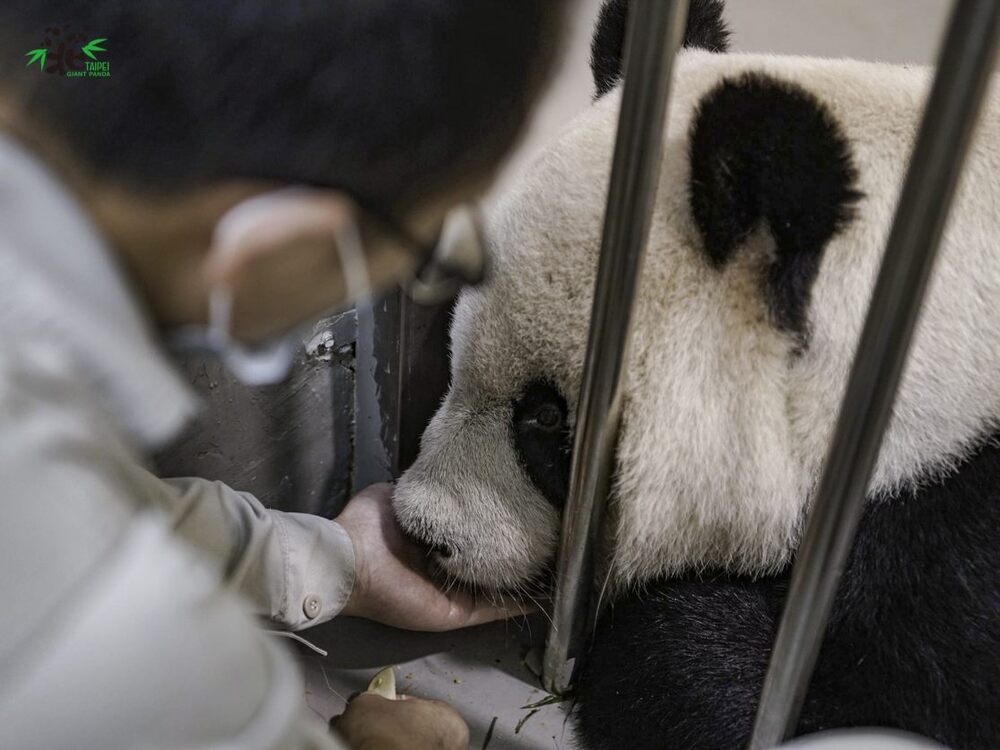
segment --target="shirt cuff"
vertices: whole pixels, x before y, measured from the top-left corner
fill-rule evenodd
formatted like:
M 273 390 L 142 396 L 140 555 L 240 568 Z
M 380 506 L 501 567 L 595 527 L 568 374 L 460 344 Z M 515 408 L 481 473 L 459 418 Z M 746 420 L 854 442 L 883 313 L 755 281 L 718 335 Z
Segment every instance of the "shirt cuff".
M 315 515 L 295 513 L 278 513 L 278 529 L 284 569 L 285 592 L 277 619 L 280 624 L 292 630 L 304 629 L 327 621 L 340 613 L 349 599 L 354 587 L 356 572 L 353 544 L 346 530 L 337 522 Z

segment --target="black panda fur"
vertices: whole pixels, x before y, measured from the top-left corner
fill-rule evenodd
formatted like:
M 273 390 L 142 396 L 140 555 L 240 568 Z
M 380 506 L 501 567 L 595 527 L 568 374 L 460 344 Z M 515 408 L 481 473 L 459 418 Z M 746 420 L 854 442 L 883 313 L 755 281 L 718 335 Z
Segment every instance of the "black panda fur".
M 552 382 L 538 379 L 529 383 L 512 406 L 512 431 L 520 464 L 532 482 L 556 509 L 561 510 L 565 503 L 568 491 L 572 449 L 572 437 L 570 428 L 567 401 Z
M 608 92 L 620 81 L 622 74 L 622 64 L 629 0 L 606 0 L 601 9 L 591 47 L 591 67 L 598 97 Z M 714 52 L 727 51 L 730 33 L 723 19 L 723 0 L 691 0 L 684 42 L 685 47 L 701 48 Z
M 946 478 L 897 496 L 870 498 L 845 574 L 796 734 L 841 727 L 870 726 L 894 727 L 925 735 L 957 750 L 985 750 L 1000 746 L 1000 462 L 1000 449 L 995 436 Z M 787 586 L 788 572 L 757 579 L 705 574 L 656 582 L 614 603 L 601 617 L 579 683 L 578 724 L 585 748 L 663 748 L 731 750 L 746 747 Z
M 818 272 L 824 247 L 853 217 L 853 207 L 862 196 L 855 188 L 857 177 L 847 141 L 838 124 L 823 104 L 802 88 L 759 74 L 749 74 L 722 82 L 702 100 L 692 128 L 690 151 L 691 168 L 690 187 L 692 213 L 701 232 L 707 257 L 716 268 L 724 267 L 758 224 L 765 222 L 775 242 L 775 258 L 766 266 L 763 292 L 776 325 L 805 339 L 810 290 Z

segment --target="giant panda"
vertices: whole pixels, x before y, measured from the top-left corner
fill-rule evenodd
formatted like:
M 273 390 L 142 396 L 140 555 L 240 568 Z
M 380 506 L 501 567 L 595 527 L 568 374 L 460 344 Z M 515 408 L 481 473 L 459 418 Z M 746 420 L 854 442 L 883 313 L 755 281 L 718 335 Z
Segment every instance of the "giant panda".
M 728 53 L 720 3 L 694 1 L 686 47 L 678 58 L 650 239 L 637 295 L 622 420 L 599 567 L 600 615 L 578 684 L 574 717 L 586 748 L 743 748 L 747 743 L 807 509 L 813 497 L 931 78 L 929 69 L 862 62 Z M 796 733 L 839 727 L 883 725 L 916 732 L 956 748 L 1000 748 L 1000 256 L 1000 96 L 990 92 L 944 239 L 861 523 Z M 463 293 L 453 314 L 451 388 L 423 437 L 420 456 L 395 489 L 394 510 L 403 529 L 430 546 L 435 566 L 445 578 L 488 592 L 544 594 L 549 586 L 568 480 L 569 462 L 617 115 L 625 3 L 612 0 L 602 13 L 593 48 L 599 98 L 543 152 L 496 209 L 490 223 L 492 271 L 487 283 Z

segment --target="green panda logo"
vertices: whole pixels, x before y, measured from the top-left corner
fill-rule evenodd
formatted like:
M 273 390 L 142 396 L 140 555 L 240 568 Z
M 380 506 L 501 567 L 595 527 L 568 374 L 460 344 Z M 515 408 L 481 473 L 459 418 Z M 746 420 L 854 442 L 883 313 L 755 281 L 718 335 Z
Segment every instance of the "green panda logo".
M 108 51 L 106 37 L 93 37 L 74 31 L 67 25 L 62 27 L 54 26 L 45 28 L 42 45 L 25 53 L 27 67 L 32 68 L 37 65 L 38 69 L 47 74 L 68 77 L 107 78 L 111 76 L 110 62 L 100 56 Z

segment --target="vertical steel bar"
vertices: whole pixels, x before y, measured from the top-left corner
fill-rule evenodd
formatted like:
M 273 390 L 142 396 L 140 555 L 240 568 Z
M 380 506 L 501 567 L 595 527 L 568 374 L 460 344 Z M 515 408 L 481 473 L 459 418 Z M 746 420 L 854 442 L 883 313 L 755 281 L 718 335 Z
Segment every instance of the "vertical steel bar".
M 867 487 L 891 413 L 894 399 L 926 287 L 994 63 L 1000 22 L 999 0 L 958 0 L 946 34 L 937 70 L 854 361 L 816 499 L 805 530 L 761 698 L 750 748 L 758 750 L 774 747 L 794 731 L 823 638 L 834 596 L 861 516 Z
M 430 306 L 417 304 L 401 291 L 396 290 L 357 308 L 357 335 L 355 369 L 356 393 L 354 445 L 353 490 L 357 492 L 373 483 L 395 479 L 408 468 L 418 453 L 420 437 L 447 390 L 449 380 L 448 329 L 453 300 Z
M 398 383 L 395 379 L 398 370 L 397 365 L 400 336 L 400 294 L 394 293 L 356 306 L 357 330 L 355 353 L 355 415 L 352 488 L 353 494 L 376 482 L 390 481 L 394 478 L 396 451 L 399 429 Z
M 648 235 L 660 166 L 665 118 L 675 55 L 684 35 L 689 0 L 635 0 L 631 3 L 625 49 L 625 77 L 592 313 L 578 414 L 568 502 L 565 507 L 559 555 L 553 616 L 543 664 L 543 682 L 548 690 L 559 694 L 567 691 L 592 612 L 594 554 L 609 487 L 620 415 L 623 367 L 627 350 L 635 290 Z

